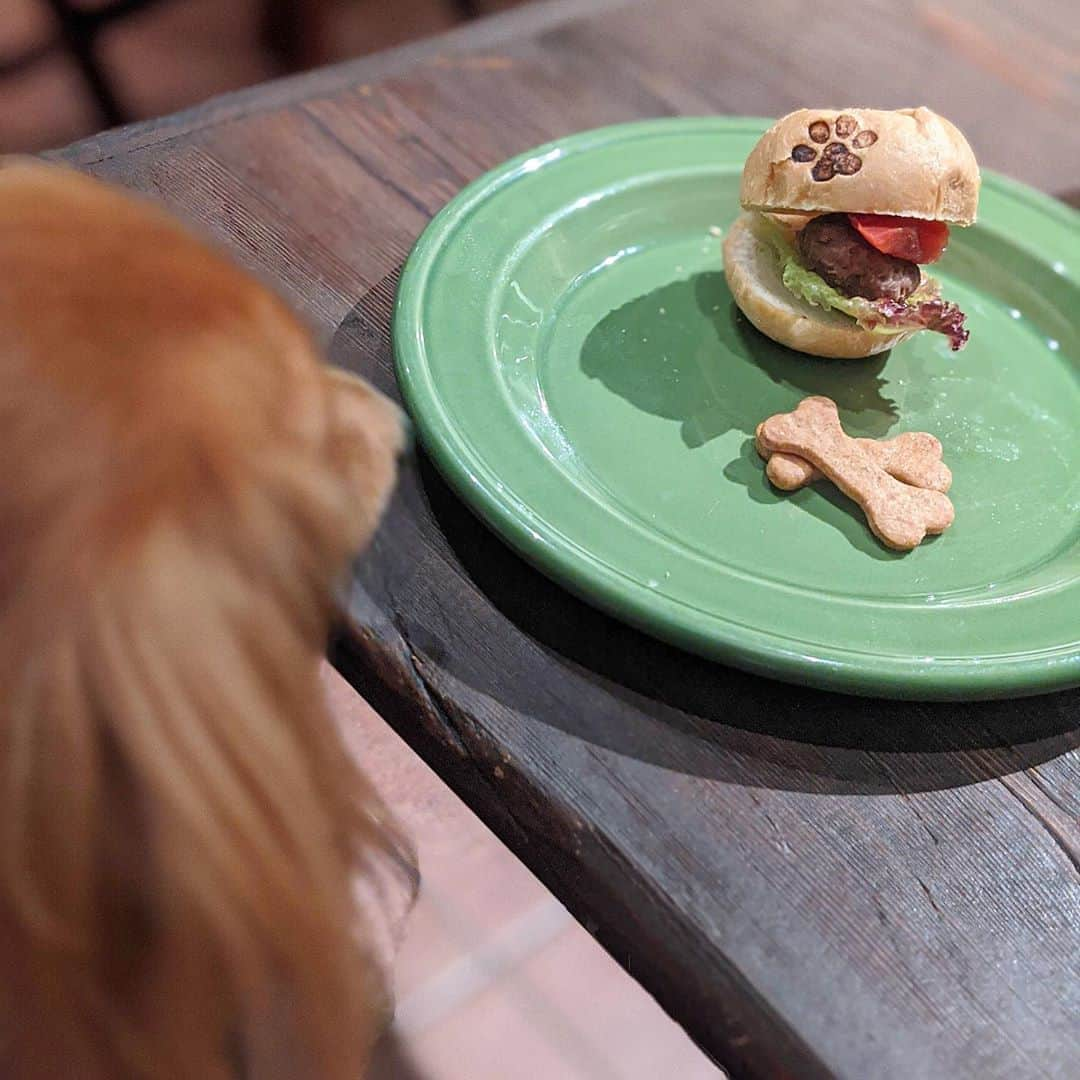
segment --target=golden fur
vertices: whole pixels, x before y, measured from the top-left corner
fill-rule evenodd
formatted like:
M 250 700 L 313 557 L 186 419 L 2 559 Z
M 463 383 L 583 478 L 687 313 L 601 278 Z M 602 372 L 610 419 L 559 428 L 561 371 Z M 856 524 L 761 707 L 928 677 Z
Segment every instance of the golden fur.
M 15 161 L 0 168 L 0 857 L 0 1073 L 21 1078 L 204 1080 L 254 1074 L 265 1035 L 280 1048 L 270 1064 L 279 1074 L 356 1080 L 387 1005 L 354 891 L 355 879 L 405 850 L 328 717 L 317 677 L 336 583 L 350 555 L 370 536 L 393 482 L 401 429 L 396 409 L 359 380 L 327 373 L 305 329 L 269 292 L 151 205 L 67 170 Z

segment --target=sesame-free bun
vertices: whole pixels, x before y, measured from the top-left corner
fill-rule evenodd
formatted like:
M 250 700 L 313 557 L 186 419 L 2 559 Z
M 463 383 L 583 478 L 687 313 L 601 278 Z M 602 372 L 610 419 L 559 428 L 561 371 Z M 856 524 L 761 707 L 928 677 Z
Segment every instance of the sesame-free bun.
M 754 231 L 755 213 L 743 213 L 729 229 L 723 245 L 724 272 L 736 304 L 753 325 L 764 334 L 783 345 L 815 356 L 839 359 L 863 358 L 886 350 L 906 339 L 914 330 L 889 335 L 862 330 L 853 319 L 844 314 L 810 305 L 787 289 L 782 282 L 777 254 L 771 246 Z
M 980 182 L 978 167 L 969 143 L 955 126 L 926 107 L 888 111 L 859 108 L 797 110 L 778 120 L 762 137 L 745 160 L 739 201 L 745 210 L 876 213 L 943 221 L 966 226 L 975 222 Z

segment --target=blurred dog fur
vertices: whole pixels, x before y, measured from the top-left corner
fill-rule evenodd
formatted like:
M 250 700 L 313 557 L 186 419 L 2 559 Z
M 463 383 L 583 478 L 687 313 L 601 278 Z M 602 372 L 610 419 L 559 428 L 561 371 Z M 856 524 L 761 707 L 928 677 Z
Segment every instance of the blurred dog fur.
M 373 531 L 392 485 L 401 437 L 398 410 L 361 381 L 329 372 L 304 328 L 279 300 L 152 205 L 67 170 L 17 160 L 0 166 L 0 854 L 0 1073 L 18 1078 L 71 1076 L 86 1080 L 295 1076 L 356 1080 L 389 1005 L 374 951 L 374 910 L 358 901 L 357 882 L 409 864 L 408 848 L 343 745 L 324 704 L 318 672 L 340 574 Z

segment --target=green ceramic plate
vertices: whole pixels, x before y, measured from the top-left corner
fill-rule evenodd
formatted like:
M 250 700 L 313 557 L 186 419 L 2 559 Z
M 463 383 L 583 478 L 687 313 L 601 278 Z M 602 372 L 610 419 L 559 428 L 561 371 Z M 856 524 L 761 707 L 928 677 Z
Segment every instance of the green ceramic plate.
M 646 122 L 579 134 L 512 160 L 468 187 L 441 212 L 416 245 L 400 284 L 394 330 L 398 378 L 422 439 L 443 474 L 469 506 L 522 555 L 574 593 L 648 632 L 718 660 L 774 677 L 843 691 L 903 697 L 956 698 L 1022 695 L 1080 684 L 1080 216 L 1034 191 L 996 175 L 985 175 L 978 226 L 956 232 L 939 268 L 945 291 L 968 313 L 971 342 L 955 355 L 941 336 L 924 333 L 885 356 L 861 361 L 820 361 L 781 348 L 757 333 L 736 310 L 722 274 L 720 233 L 735 218 L 741 163 L 766 124 L 758 119 L 711 118 Z M 859 510 L 825 483 L 784 497 L 771 491 L 750 439 L 757 422 L 813 393 L 834 398 L 849 433 L 877 437 L 912 429 L 937 433 L 954 474 L 955 525 L 906 556 L 885 550 L 868 531 Z

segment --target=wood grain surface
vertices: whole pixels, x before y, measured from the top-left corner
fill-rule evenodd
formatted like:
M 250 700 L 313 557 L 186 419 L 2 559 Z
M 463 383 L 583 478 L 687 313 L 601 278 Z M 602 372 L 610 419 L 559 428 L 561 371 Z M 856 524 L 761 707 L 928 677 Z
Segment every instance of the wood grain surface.
M 525 566 L 462 508 L 420 453 L 407 463 L 388 518 L 350 584 L 349 619 L 331 650 L 343 672 L 713 1056 L 738 1077 L 1074 1077 L 1080 1074 L 1080 692 L 981 706 L 901 704 L 842 698 L 743 675 L 667 648 L 582 605 Z M 779 114 L 804 104 L 932 105 L 967 132 L 981 161 L 1054 193 L 1077 189 L 1080 172 L 1080 20 L 1071 1 L 1016 8 L 1006 3 L 756 4 L 553 2 L 496 17 L 427 43 L 232 96 L 178 116 L 90 139 L 60 153 L 68 161 L 156 196 L 215 237 L 286 296 L 312 321 L 336 360 L 394 392 L 388 321 L 405 254 L 431 215 L 469 180 L 515 152 L 567 132 L 622 120 L 679 113 Z

